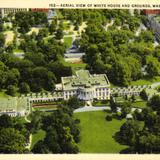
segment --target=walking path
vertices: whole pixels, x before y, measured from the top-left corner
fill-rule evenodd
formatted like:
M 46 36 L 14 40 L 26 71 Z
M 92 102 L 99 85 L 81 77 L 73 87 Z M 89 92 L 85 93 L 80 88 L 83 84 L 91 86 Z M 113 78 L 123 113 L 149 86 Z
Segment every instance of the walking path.
M 25 121 L 29 123 L 31 122 L 31 121 L 27 119 L 27 116 L 25 116 Z
M 32 134 L 30 134 L 29 138 L 29 142 L 27 146 L 26 147 L 27 149 L 31 149 L 32 138 Z

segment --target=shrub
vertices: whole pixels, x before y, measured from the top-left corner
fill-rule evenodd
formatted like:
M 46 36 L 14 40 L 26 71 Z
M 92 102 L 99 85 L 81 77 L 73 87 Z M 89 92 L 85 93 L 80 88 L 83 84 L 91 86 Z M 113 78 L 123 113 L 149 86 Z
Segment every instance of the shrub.
M 107 115 L 106 118 L 107 121 L 112 121 L 112 115 Z

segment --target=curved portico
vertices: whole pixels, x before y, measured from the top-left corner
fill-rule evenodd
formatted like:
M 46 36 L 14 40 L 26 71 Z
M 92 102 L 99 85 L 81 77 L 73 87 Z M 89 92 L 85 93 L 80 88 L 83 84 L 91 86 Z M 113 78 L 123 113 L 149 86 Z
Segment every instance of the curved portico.
M 94 88 L 79 88 L 78 93 L 78 97 L 81 101 L 82 100 L 88 101 L 93 100 L 94 96 L 95 90 Z

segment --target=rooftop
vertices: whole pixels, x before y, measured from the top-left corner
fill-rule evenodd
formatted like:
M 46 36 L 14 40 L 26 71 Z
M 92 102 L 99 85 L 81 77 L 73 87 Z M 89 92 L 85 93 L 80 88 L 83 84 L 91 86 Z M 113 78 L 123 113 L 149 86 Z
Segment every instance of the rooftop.
M 16 111 L 17 109 L 16 110 L 17 103 L 16 105 L 17 102 L 15 98 L 1 98 L 0 101 L 0 112 L 7 111 L 5 112 Z
M 0 98 L 0 112 L 20 112 L 25 110 L 27 103 L 27 99 L 25 98 L 20 98 L 12 97 L 10 98 Z
M 89 88 L 93 86 L 103 86 L 105 87 L 110 85 L 107 77 L 105 74 L 93 74 L 91 75 L 88 70 L 80 70 L 75 73 L 77 74 L 70 77 L 62 77 L 62 86 L 64 90 L 70 90 L 75 89 L 81 87 L 85 88 Z

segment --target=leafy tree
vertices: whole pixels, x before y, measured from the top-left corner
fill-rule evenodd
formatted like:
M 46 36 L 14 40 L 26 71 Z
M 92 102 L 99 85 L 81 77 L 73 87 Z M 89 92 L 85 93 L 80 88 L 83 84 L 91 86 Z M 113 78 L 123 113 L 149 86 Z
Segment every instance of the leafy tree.
M 3 48 L 5 43 L 5 37 L 3 33 L 0 33 L 0 48 Z
M 12 69 L 8 71 L 7 75 L 6 86 L 10 85 L 17 86 L 20 78 L 20 74 L 18 69 L 14 68 L 12 68 Z
M 131 96 L 131 101 L 134 102 L 135 102 L 136 98 L 134 94 Z
M 141 78 L 141 73 L 142 75 L 141 70 L 141 65 L 140 61 L 135 58 L 131 56 L 129 56 L 126 58 L 126 62 L 127 62 L 129 67 L 131 71 L 131 74 L 132 80 L 136 80 L 140 78 Z
M 157 59 L 152 56 L 148 56 L 147 59 L 147 69 L 146 67 L 147 72 L 150 77 L 158 76 L 160 73 L 160 64 Z
M 30 87 L 26 82 L 22 82 L 20 85 L 19 89 L 21 93 L 29 93 L 30 91 Z
M 4 27 L 2 21 L 2 19 L 0 19 L 0 32 L 3 32 L 4 31 Z
M 8 128 L 13 127 L 13 122 L 11 118 L 11 117 L 6 114 L 2 115 L 0 117 L 0 129 L 3 128 Z
M 105 119 L 108 121 L 112 121 L 112 115 L 107 115 Z
M 127 63 L 121 58 L 120 60 L 114 62 L 114 64 L 113 64 L 110 77 L 112 77 L 113 81 L 117 84 L 121 85 L 125 85 L 125 86 L 129 85 L 129 83 L 131 80 L 131 71 Z
M 31 121 L 31 131 L 32 133 L 36 133 L 41 127 L 41 112 L 39 111 L 34 111 L 36 112 L 32 113 L 31 118 L 32 116 Z
M 51 131 L 48 131 L 46 136 L 44 140 L 44 143 L 49 149 L 52 153 L 61 153 L 61 148 L 58 142 L 59 141 L 58 136 L 56 130 L 55 131 L 53 127 L 52 129 L 49 130 Z
M 116 137 L 119 142 L 123 144 L 130 145 L 132 146 L 135 145 L 137 136 L 139 136 L 138 133 L 141 129 L 138 122 L 131 120 L 130 120 L 126 122 L 120 127 L 120 131 L 117 133 L 117 137 Z
M 25 147 L 25 137 L 19 133 L 20 132 L 12 128 L 4 128 L 0 130 L 0 153 L 25 153 L 27 151 Z
M 140 93 L 141 98 L 144 100 L 148 100 L 148 96 L 144 88 Z
M 13 53 L 14 45 L 13 43 L 9 43 L 8 45 L 7 43 L 7 46 L 5 50 L 7 51 L 5 52 L 12 53 Z
M 78 125 L 79 121 L 72 118 L 73 113 L 71 109 L 68 107 L 62 107 L 54 112 L 50 115 L 47 115 L 43 117 L 42 122 L 42 129 L 44 129 L 47 133 L 45 138 L 43 142 L 41 142 L 42 146 L 42 149 L 39 145 L 37 146 L 36 144 L 36 149 L 37 150 L 33 149 L 36 153 L 44 153 L 46 150 L 51 153 L 78 153 L 79 150 L 76 143 L 79 142 L 79 130 Z
M 60 28 L 58 28 L 56 32 L 56 39 L 61 40 L 63 37 L 63 30 Z
M 13 85 L 9 85 L 7 88 L 6 94 L 7 93 L 8 95 L 15 96 L 16 94 L 17 88 Z
M 38 41 L 43 39 L 43 38 L 48 36 L 48 29 L 46 28 L 42 28 L 44 29 L 40 29 L 38 33 L 37 38 Z
M 45 13 L 41 12 L 34 12 L 28 11 L 30 12 L 17 12 L 15 15 L 15 20 L 12 22 L 14 22 L 14 26 L 18 26 L 19 28 L 19 32 L 22 33 L 26 33 L 31 30 L 29 29 L 34 26 L 41 25 L 43 26 L 47 24 L 47 15 Z
M 52 22 L 49 27 L 49 31 L 52 35 L 56 30 L 57 26 L 57 20 L 55 19 L 53 19 Z
M 153 95 L 149 101 L 148 103 L 150 107 L 154 110 L 159 111 L 160 109 L 160 96 L 158 95 Z
M 4 63 L 0 61 L 0 76 L 1 74 L 0 79 L 0 89 L 4 88 L 5 82 L 6 84 L 7 76 L 8 69 Z
M 68 103 L 67 103 L 70 108 L 75 109 L 83 106 L 84 105 L 82 101 L 81 101 L 75 96 L 71 97 L 68 101 Z
M 112 96 L 110 99 L 110 104 L 111 110 L 112 112 L 116 112 L 117 110 L 117 104 L 115 102 L 114 98 Z
M 27 59 L 31 61 L 31 63 L 32 61 L 34 65 L 39 66 L 45 66 L 46 65 L 45 56 L 41 53 L 26 53 L 25 55 L 25 59 Z
M 138 39 L 140 41 L 149 42 L 153 43 L 154 41 L 154 36 L 152 32 L 148 30 L 146 31 L 142 31 L 139 36 Z
M 125 118 L 127 114 L 129 114 L 131 110 L 131 103 L 129 102 L 124 102 L 120 104 L 119 104 L 121 108 L 121 114 L 122 118 Z
M 44 143 L 42 140 L 41 140 L 37 142 L 32 149 L 32 152 L 36 154 L 36 153 L 47 154 L 45 153 L 50 153 L 49 149 L 48 148 Z
M 72 75 L 72 71 L 71 67 L 67 66 L 64 66 L 64 64 L 58 61 L 55 62 L 51 61 L 48 66 L 49 70 L 53 73 L 54 73 L 55 77 L 57 78 L 57 82 L 60 82 L 61 81 L 61 77 L 71 76 Z
M 33 72 L 32 77 L 33 75 L 31 82 L 31 90 L 36 92 L 40 92 L 42 89 L 43 88 L 47 90 L 53 90 L 54 86 L 55 77 L 53 73 L 48 71 L 47 68 L 41 67 L 37 67 L 33 69 Z

